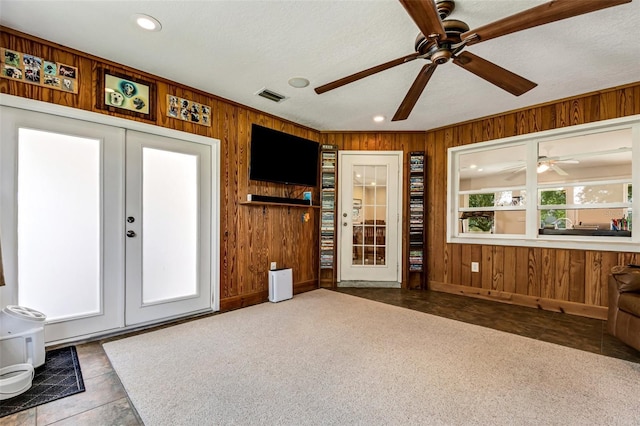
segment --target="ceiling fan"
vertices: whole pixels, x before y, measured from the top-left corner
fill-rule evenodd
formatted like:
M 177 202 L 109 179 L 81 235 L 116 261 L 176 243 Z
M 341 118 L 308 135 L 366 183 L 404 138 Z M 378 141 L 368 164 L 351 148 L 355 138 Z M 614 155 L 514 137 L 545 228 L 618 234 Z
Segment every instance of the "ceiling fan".
M 606 8 L 631 2 L 633 0 L 554 0 L 499 20 L 472 30 L 462 20 L 446 19 L 455 7 L 455 0 L 399 0 L 420 30 L 415 42 L 415 52 L 315 88 L 317 94 L 323 93 L 391 68 L 419 58 L 429 61 L 421 70 L 391 121 L 398 121 L 407 119 L 422 93 L 436 68 L 452 59 L 453 63 L 469 71 L 514 95 L 518 96 L 534 88 L 537 84 L 467 51 L 461 52 L 467 46 L 519 31 Z
M 569 174 L 565 170 L 561 168 L 558 164 L 579 164 L 579 160 L 569 159 L 561 160 L 555 159 L 551 159 L 545 156 L 538 157 L 537 173 L 543 173 L 549 170 L 552 170 L 561 176 L 568 176 Z
M 543 155 L 538 157 L 536 172 L 539 174 L 544 173 L 551 170 L 561 176 L 567 176 L 570 174 L 558 165 L 561 164 L 580 164 L 579 160 L 563 158 L 551 158 Z M 518 166 L 516 170 L 513 170 L 507 180 L 512 180 L 520 173 L 526 171 L 526 166 Z M 503 169 L 504 172 L 514 167 L 508 167 Z

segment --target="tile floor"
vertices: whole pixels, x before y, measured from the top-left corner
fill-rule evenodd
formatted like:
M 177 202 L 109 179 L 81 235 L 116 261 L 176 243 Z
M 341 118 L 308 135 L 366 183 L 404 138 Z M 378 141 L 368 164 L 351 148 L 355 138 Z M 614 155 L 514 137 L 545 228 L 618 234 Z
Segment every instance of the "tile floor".
M 341 288 L 336 291 L 453 319 L 496 329 L 595 353 L 640 363 L 640 352 L 628 347 L 606 333 L 606 322 L 598 320 L 539 310 L 443 293 L 373 288 Z M 104 340 L 76 345 L 86 388 L 84 392 L 8 416 L 0 419 L 0 426 L 87 425 L 101 426 L 106 425 L 141 425 L 142 422 L 133 408 L 121 383 L 102 348 Z

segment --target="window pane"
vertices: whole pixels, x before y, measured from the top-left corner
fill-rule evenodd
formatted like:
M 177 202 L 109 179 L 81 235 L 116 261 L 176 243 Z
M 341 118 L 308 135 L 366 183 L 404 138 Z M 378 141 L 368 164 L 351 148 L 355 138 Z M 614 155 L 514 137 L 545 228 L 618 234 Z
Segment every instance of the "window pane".
M 583 182 L 622 179 L 630 179 L 632 170 L 631 145 L 632 138 L 631 129 L 618 130 L 553 140 L 539 143 L 538 148 L 538 183 L 555 183 L 583 181 Z
M 566 215 L 566 210 L 561 208 L 557 208 L 555 209 L 540 209 L 539 215 L 541 228 L 570 228 L 572 224 L 569 218 L 569 224 Z M 565 189 L 557 189 L 553 190 L 546 190 L 540 191 L 540 205 L 564 205 L 567 201 L 567 195 Z
M 459 190 L 463 191 L 468 190 L 479 190 L 483 188 L 494 188 L 510 186 L 524 186 L 526 179 L 526 145 L 516 145 L 507 147 L 493 149 L 465 154 L 459 155 L 459 173 L 460 179 L 459 186 Z
M 143 275 L 143 303 L 150 303 L 197 294 L 198 200 L 198 167 L 197 156 L 148 148 L 143 148 Z
M 100 251 L 101 245 L 100 140 L 91 139 L 21 128 L 19 132 L 18 161 L 18 303 L 43 312 L 51 320 L 96 314 L 101 311 L 101 272 Z
M 606 184 L 604 185 L 591 185 L 579 186 L 568 188 L 568 191 L 573 193 L 573 204 L 589 204 L 612 203 L 616 203 L 627 202 L 629 195 L 625 193 L 625 184 Z

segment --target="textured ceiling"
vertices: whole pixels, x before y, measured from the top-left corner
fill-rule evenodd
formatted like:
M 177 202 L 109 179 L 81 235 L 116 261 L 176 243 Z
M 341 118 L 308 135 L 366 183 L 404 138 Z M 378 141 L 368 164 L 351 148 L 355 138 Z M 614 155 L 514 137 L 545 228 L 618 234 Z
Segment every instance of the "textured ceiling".
M 536 104 L 634 82 L 640 81 L 640 46 L 637 29 L 640 18 L 640 0 L 501 37 L 471 46 L 467 50 L 537 83 L 537 87 L 518 98 L 450 63 L 439 66 L 407 121 L 394 122 L 390 120 L 425 61 L 412 61 L 318 96 L 312 88 L 411 53 L 418 28 L 397 0 L 363 1 L 276 1 L 46 1 L 0 0 L 0 23 L 5 26 L 182 83 L 318 130 L 425 130 Z M 538 0 L 459 0 L 451 17 L 466 22 L 472 29 L 545 2 Z M 130 16 L 135 13 L 144 13 L 156 17 L 163 25 L 162 31 L 147 33 L 135 27 Z M 255 95 L 263 87 L 287 96 L 285 101 L 276 103 Z M 286 84 L 290 77 L 306 77 L 312 83 L 308 88 L 296 89 Z M 384 123 L 374 123 L 371 118 L 379 113 L 388 118 Z

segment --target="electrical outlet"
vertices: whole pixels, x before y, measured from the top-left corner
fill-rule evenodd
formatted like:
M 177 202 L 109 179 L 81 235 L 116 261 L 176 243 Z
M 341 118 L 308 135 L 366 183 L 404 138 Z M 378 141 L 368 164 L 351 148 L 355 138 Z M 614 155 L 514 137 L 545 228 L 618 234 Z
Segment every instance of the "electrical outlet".
M 471 271 L 474 272 L 479 272 L 479 263 L 477 262 L 471 262 Z
M 276 270 L 277 268 L 277 263 L 275 262 L 271 262 L 270 265 L 270 270 Z

